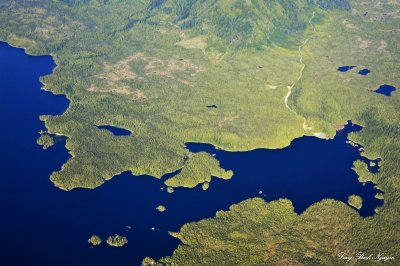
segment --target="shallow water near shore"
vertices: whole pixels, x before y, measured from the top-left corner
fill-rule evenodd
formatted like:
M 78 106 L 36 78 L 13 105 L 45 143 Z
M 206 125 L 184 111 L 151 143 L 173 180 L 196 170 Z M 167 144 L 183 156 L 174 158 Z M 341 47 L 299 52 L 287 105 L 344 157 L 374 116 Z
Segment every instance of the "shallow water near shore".
M 360 156 L 358 148 L 346 143 L 348 133 L 362 129 L 358 126 L 350 124 L 331 140 L 323 140 L 313 137 L 304 137 L 294 140 L 289 147 L 278 150 L 259 149 L 246 152 L 226 152 L 208 144 L 187 143 L 187 148 L 193 152 L 207 151 L 215 155 L 223 167 L 235 171 L 231 180 L 212 179 L 209 190 L 203 191 L 200 186 L 193 189 L 176 189 L 173 194 L 167 193 L 163 181 L 175 173 L 165 175 L 161 180 L 148 176 L 134 176 L 130 173 L 122 173 L 95 190 L 77 189 L 67 192 L 54 187 L 49 178 L 52 171 L 58 170 L 69 157 L 65 144 L 65 138 L 60 138 L 54 146 L 45 151 L 35 143 L 40 131 L 45 129 L 38 117 L 43 114 L 62 114 L 69 105 L 67 98 L 40 90 L 39 76 L 50 74 L 55 65 L 50 56 L 34 57 L 26 55 L 22 49 L 13 48 L 4 43 L 0 43 L 0 122 L 8 128 L 0 131 L 1 138 L 5 140 L 0 153 L 0 233 L 2 237 L 0 244 L 0 265 L 121 265 L 139 265 L 143 257 L 148 256 L 155 258 L 170 255 L 180 242 L 169 235 L 167 231 L 178 231 L 183 224 L 214 216 L 216 211 L 228 209 L 230 205 L 252 197 L 261 197 L 268 201 L 283 198 L 292 200 L 296 213 L 300 213 L 313 203 L 325 198 L 332 198 L 346 202 L 349 195 L 354 194 L 360 195 L 364 200 L 360 215 L 370 216 L 383 201 L 373 198 L 377 191 L 370 182 L 364 185 L 358 182 L 357 176 L 351 169 L 354 160 L 368 160 Z M 93 233 L 105 238 L 116 233 L 128 237 L 128 244 L 121 248 L 108 247 L 105 243 L 98 247 L 91 247 L 86 241 Z M 155 209 L 160 205 L 165 205 L 166 211 L 162 213 Z M 370 170 L 378 171 L 377 167 Z

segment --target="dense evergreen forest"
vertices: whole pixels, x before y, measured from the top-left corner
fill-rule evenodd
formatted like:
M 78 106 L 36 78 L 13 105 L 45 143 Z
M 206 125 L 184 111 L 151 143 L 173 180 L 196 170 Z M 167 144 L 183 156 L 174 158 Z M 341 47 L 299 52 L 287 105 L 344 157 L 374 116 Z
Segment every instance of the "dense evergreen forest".
M 212 186 L 209 180 L 214 175 L 226 179 L 235 174 L 221 169 L 217 160 L 206 154 L 192 154 L 184 147 L 187 142 L 210 143 L 225 150 L 240 151 L 262 148 L 281 148 L 290 145 L 292 140 L 305 135 L 330 139 L 349 119 L 365 128 L 360 132 L 351 134 L 350 139 L 364 147 L 363 155 L 371 159 L 382 158 L 380 171 L 375 174 L 369 173 L 362 161 L 354 162 L 354 169 L 359 175 L 360 182 L 373 181 L 384 193 L 376 196 L 384 199 L 384 204 L 373 217 L 362 219 L 355 210 L 340 202 L 327 200 L 315 204 L 298 216 L 288 199 L 267 203 L 260 199 L 250 199 L 232 206 L 231 210 L 219 213 L 213 218 L 185 225 L 180 232 L 172 233 L 184 243 L 172 255 L 157 262 L 168 265 L 220 265 L 222 260 L 227 265 L 331 265 L 347 263 L 337 259 L 339 252 L 353 254 L 359 251 L 375 254 L 379 252 L 398 258 L 400 254 L 400 166 L 400 125 L 399 116 L 400 98 L 398 90 L 388 97 L 372 92 L 384 83 L 400 88 L 400 18 L 398 14 L 400 2 L 396 0 L 366 1 L 328 0 L 99 0 L 5 0 L 0 2 L 0 39 L 18 47 L 24 47 L 29 54 L 52 54 L 57 64 L 52 74 L 41 78 L 46 90 L 67 96 L 71 103 L 67 111 L 59 116 L 41 115 L 48 131 L 38 142 L 50 147 L 52 134 L 67 136 L 66 147 L 72 156 L 60 171 L 52 173 L 51 181 L 64 191 L 76 188 L 96 188 L 119 173 L 130 170 L 135 176 L 145 174 L 157 177 L 183 169 L 167 183 L 174 187 L 192 187 L 201 183 Z M 97 125 L 108 125 L 127 129 L 134 133 L 126 137 L 118 137 L 107 131 L 97 129 Z M 338 72 L 337 67 L 351 65 L 371 69 L 369 76 L 360 76 L 356 71 Z M 145 263 L 152 263 L 154 259 L 146 258 Z M 396 265 L 396 261 L 388 261 L 387 265 Z

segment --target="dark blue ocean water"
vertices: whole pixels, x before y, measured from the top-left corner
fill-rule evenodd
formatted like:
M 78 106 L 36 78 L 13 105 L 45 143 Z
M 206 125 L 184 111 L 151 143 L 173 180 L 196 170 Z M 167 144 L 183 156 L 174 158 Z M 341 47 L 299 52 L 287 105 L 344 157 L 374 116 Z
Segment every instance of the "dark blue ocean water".
M 346 202 L 350 194 L 357 194 L 363 198 L 363 207 L 359 212 L 361 216 L 369 216 L 374 214 L 375 207 L 381 204 L 380 200 L 374 198 L 375 193 L 379 191 L 374 188 L 372 183 L 362 184 L 358 182 L 356 173 L 351 170 L 354 160 L 361 160 L 369 164 L 370 160 L 364 157 L 360 156 L 359 145 L 346 143 L 348 133 L 359 131 L 363 128 L 348 121 L 346 127 L 337 133 L 335 139 L 325 140 L 312 137 L 302 137 L 294 140 L 289 147 L 277 150 L 263 149 L 258 149 L 246 152 L 230 152 L 218 149 L 209 144 L 187 143 L 187 148 L 193 152 L 206 151 L 219 159 L 222 168 L 234 170 L 234 178 L 225 184 L 221 184 L 221 190 L 226 190 L 238 197 L 248 198 L 253 196 L 256 190 L 268 200 L 272 199 L 287 198 L 291 200 L 297 213 L 301 213 L 312 204 L 326 198 L 331 198 Z M 368 166 L 371 173 L 379 171 L 379 159 L 376 159 L 373 167 Z
M 376 191 L 371 184 L 362 185 L 357 180 L 357 176 L 351 169 L 353 161 L 361 158 L 358 149 L 346 143 L 347 133 L 361 128 L 350 124 L 332 140 L 323 140 L 312 137 L 297 138 L 288 148 L 277 150 L 260 149 L 248 152 L 228 152 L 215 149 L 212 145 L 188 143 L 188 148 L 194 152 L 205 150 L 215 154 L 222 166 L 235 172 L 231 180 L 213 179 L 208 190 L 204 191 L 199 187 L 192 189 L 177 189 L 171 194 L 167 193 L 162 181 L 149 176 L 133 176 L 128 172 L 115 177 L 104 185 L 94 190 L 77 189 L 67 192 L 55 188 L 49 179 L 51 172 L 58 169 L 70 157 L 64 147 L 64 141 L 61 137 L 57 144 L 45 151 L 35 143 L 40 131 L 44 129 L 37 117 L 42 114 L 60 114 L 68 107 L 68 101 L 62 96 L 56 96 L 40 90 L 39 76 L 49 74 L 55 66 L 50 57 L 32 57 L 25 54 L 23 50 L 10 47 L 4 43 L 0 43 L 0 123 L 4 126 L 0 132 L 0 137 L 3 141 L 0 155 L 0 265 L 36 265 L 40 266 L 67 265 L 75 266 L 86 265 L 138 265 L 144 256 L 158 257 L 170 255 L 180 242 L 169 236 L 168 231 L 177 231 L 185 223 L 213 216 L 217 210 L 226 209 L 232 204 L 253 197 L 262 197 L 268 201 L 280 198 L 292 199 L 296 211 L 300 213 L 311 204 L 325 198 L 333 198 L 346 202 L 349 194 L 357 194 L 363 197 L 364 205 L 359 214 L 365 216 L 372 215 L 374 208 L 383 202 L 373 198 Z M 129 243 L 121 248 L 113 248 L 103 244 L 93 249 L 86 240 L 94 233 L 104 238 L 115 233 L 126 235 Z M 160 203 L 168 209 L 162 214 L 155 209 Z

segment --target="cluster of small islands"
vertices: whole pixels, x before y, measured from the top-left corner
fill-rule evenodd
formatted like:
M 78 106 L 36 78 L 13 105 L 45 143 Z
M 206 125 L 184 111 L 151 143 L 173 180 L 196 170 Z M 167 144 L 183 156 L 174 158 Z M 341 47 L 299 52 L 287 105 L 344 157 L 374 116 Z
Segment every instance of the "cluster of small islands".
M 122 236 L 115 234 L 117 235 L 110 236 L 107 238 L 106 243 L 111 246 L 114 247 L 121 247 L 128 243 L 128 241 L 126 237 Z M 94 246 L 98 246 L 98 245 L 102 244 L 102 240 L 99 236 L 95 235 L 92 235 L 88 240 L 89 243 Z
M 110 246 L 115 247 L 121 247 L 128 243 L 128 241 L 127 237 L 120 235 L 116 234 L 112 236 L 110 236 L 106 239 L 106 243 Z M 101 237 L 97 235 L 93 235 L 88 239 L 88 243 L 89 243 L 94 246 L 99 246 L 103 242 Z M 162 205 L 160 205 L 156 208 L 159 212 L 163 212 L 166 211 L 166 207 Z M 130 227 L 132 226 L 127 226 L 128 229 L 132 228 Z M 151 228 L 151 230 L 155 230 L 155 228 Z

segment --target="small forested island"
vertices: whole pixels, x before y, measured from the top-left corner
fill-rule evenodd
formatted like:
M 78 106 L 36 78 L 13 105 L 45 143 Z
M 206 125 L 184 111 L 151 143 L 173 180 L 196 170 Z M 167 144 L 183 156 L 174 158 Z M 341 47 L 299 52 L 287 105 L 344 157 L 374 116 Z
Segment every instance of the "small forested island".
M 121 247 L 127 244 L 128 243 L 128 239 L 125 237 L 120 235 L 114 234 L 116 235 L 110 236 L 108 237 L 106 241 L 107 244 L 114 247 Z
M 166 211 L 166 207 L 162 205 L 160 205 L 156 208 L 159 212 L 163 212 Z
M 37 144 L 43 147 L 43 149 L 46 149 L 54 145 L 54 138 L 51 136 L 47 134 L 41 134 L 41 135 L 37 140 Z
M 94 246 L 97 246 L 101 244 L 102 243 L 102 239 L 98 236 L 97 235 L 93 235 L 88 239 L 88 243 L 89 243 Z
M 207 190 L 209 187 L 209 182 L 204 182 L 202 185 L 202 189 L 205 190 Z
M 151 266 L 155 265 L 155 263 L 154 259 L 153 259 L 150 257 L 145 257 L 142 261 L 142 266 Z
M 348 199 L 348 204 L 352 206 L 357 209 L 361 209 L 362 207 L 362 198 L 360 196 L 356 195 L 350 195 Z

